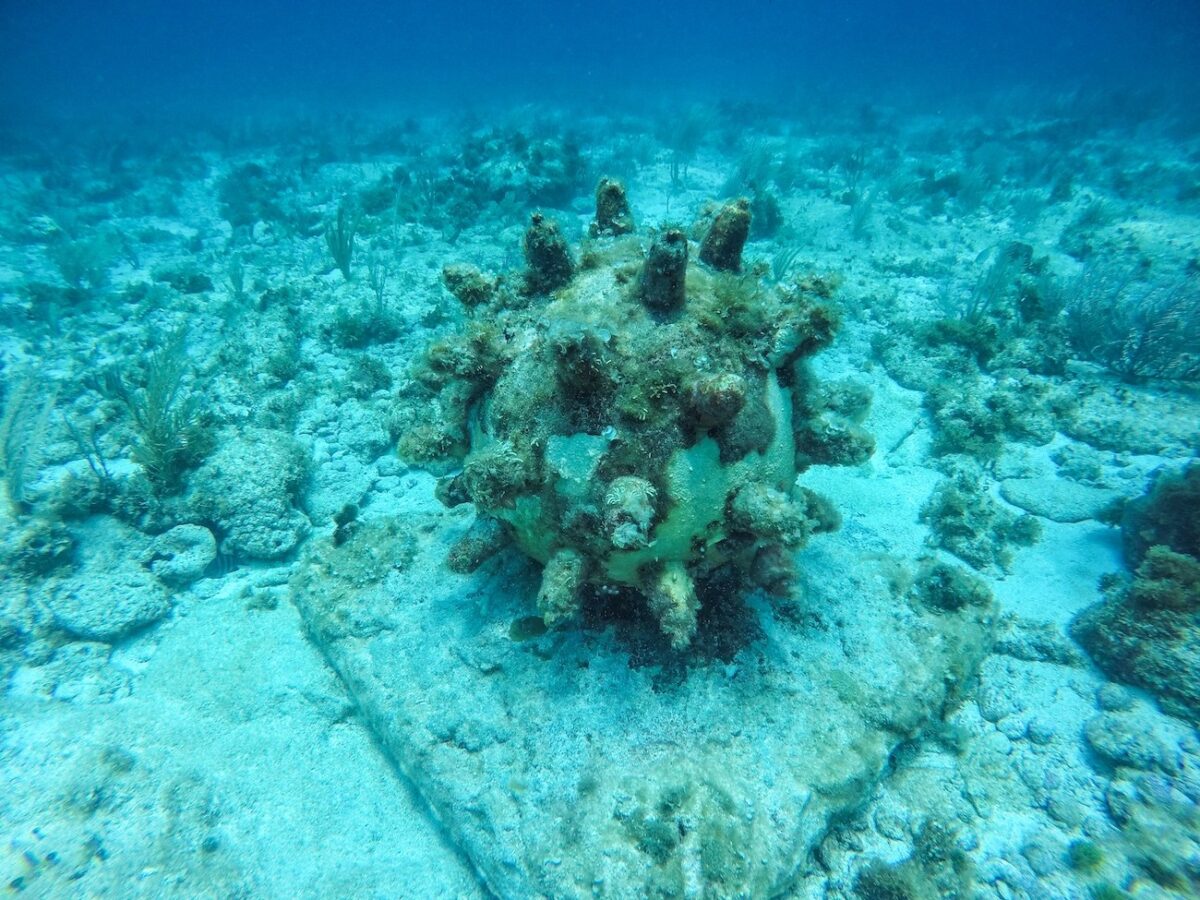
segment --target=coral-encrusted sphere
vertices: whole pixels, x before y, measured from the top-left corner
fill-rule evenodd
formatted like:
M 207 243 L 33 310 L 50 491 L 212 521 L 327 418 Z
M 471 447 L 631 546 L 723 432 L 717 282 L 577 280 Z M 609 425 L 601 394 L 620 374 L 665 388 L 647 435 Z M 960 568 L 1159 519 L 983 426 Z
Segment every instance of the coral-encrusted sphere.
M 557 225 L 538 213 L 525 239 L 527 269 L 516 277 L 493 279 L 463 268 L 448 268 L 447 285 L 459 296 L 467 280 L 490 288 L 468 293 L 466 326 L 431 347 L 418 367 L 401 454 L 430 463 L 450 457 L 462 465 L 444 478 L 439 497 L 475 504 L 483 533 L 504 534 L 545 567 L 537 604 L 547 626 L 578 616 L 587 584 L 631 586 L 638 589 L 674 647 L 688 647 L 697 629 L 697 582 L 720 568 L 732 567 L 774 595 L 789 592 L 791 551 L 833 521 L 826 504 L 798 486 L 797 434 L 808 435 L 825 412 L 806 358 L 830 341 L 836 320 L 831 310 L 800 287 L 768 287 L 740 271 L 741 240 L 719 216 L 706 248 L 720 247 L 719 264 L 711 266 L 689 250 L 684 230 L 672 226 L 649 236 L 612 234 L 609 228 L 582 248 L 577 267 Z M 740 237 L 744 207 L 734 204 L 732 215 Z M 477 559 L 482 539 L 473 533 L 469 556 Z M 610 202 L 615 189 L 602 185 L 600 200 Z M 811 449 L 800 456 L 800 468 L 812 461 Z

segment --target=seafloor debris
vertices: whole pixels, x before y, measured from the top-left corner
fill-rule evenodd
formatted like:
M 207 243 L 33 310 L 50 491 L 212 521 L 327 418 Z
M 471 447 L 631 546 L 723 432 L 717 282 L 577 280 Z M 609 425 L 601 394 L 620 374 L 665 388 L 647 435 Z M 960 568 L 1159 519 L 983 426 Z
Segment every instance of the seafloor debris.
M 686 648 L 697 628 L 697 583 L 727 565 L 775 595 L 790 595 L 791 579 L 780 577 L 780 559 L 837 520 L 818 496 L 795 486 L 797 472 L 813 462 L 860 462 L 871 453 L 870 439 L 814 445 L 810 435 L 832 426 L 814 421 L 837 412 L 814 398 L 821 388 L 808 368 L 808 358 L 831 341 L 837 324 L 834 309 L 799 287 L 766 286 L 753 276 L 737 276 L 750 213 L 742 201 L 728 205 L 717 216 L 694 262 L 683 229 L 667 227 L 645 239 L 622 234 L 629 219 L 623 188 L 606 179 L 597 190 L 596 233 L 608 236 L 586 247 L 578 270 L 557 224 L 535 212 L 524 240 L 527 268 L 523 279 L 489 280 L 475 271 L 473 281 L 499 284 L 493 292 L 471 292 L 465 329 L 428 347 L 415 372 L 425 391 L 413 397 L 424 418 L 402 443 L 401 453 L 419 460 L 461 457 L 461 471 L 449 476 L 440 495 L 476 504 L 479 514 L 500 520 L 519 547 L 546 567 L 537 606 L 549 626 L 579 615 L 586 584 L 633 586 L 640 591 L 674 647 Z

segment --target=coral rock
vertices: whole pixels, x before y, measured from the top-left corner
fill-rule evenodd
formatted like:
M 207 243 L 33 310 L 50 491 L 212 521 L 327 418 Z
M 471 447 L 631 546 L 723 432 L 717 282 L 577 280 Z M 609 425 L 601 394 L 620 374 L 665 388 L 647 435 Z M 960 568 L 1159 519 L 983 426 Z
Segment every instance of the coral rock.
M 497 279 L 484 275 L 479 269 L 473 266 L 460 264 L 453 264 L 443 267 L 442 279 L 445 286 L 465 307 L 472 308 L 484 304 L 491 300 L 497 290 Z

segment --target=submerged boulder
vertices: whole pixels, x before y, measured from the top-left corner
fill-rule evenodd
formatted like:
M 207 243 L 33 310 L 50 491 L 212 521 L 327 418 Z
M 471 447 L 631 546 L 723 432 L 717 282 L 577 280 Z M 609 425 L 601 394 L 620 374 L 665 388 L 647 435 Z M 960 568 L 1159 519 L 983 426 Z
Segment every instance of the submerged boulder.
M 240 559 L 279 560 L 292 552 L 309 529 L 308 519 L 294 504 L 308 470 L 308 460 L 300 446 L 288 435 L 263 429 L 249 429 L 225 440 L 195 474 L 189 488 L 188 498 L 191 509 L 212 524 L 222 536 L 220 551 Z
M 1145 496 L 1128 505 L 1122 526 L 1127 559 L 1135 569 L 1132 578 L 1117 575 L 1105 579 L 1105 600 L 1084 610 L 1072 623 L 1071 634 L 1109 676 L 1151 691 L 1166 711 L 1200 725 L 1200 557 L 1196 556 L 1200 543 L 1196 501 L 1200 493 L 1200 464 L 1193 463 L 1181 470 L 1161 473 Z

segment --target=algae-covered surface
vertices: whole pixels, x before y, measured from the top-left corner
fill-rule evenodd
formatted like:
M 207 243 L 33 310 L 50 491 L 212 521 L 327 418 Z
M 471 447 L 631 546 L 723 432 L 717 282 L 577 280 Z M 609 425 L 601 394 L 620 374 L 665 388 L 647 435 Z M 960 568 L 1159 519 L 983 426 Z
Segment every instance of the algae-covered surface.
M 833 819 L 857 808 L 889 770 L 896 747 L 915 738 L 957 698 L 990 643 L 994 610 L 988 605 L 942 614 L 896 596 L 879 570 L 845 545 L 804 554 L 811 610 L 797 623 L 759 625 L 760 609 L 725 613 L 748 617 L 746 643 L 699 663 L 654 664 L 669 648 L 632 648 L 620 623 L 514 641 L 508 624 L 528 612 L 529 565 L 511 556 L 470 577 L 429 579 L 439 562 L 420 552 L 408 570 L 382 572 L 368 585 L 359 576 L 358 555 L 389 554 L 388 534 L 367 524 L 343 547 L 317 544 L 293 577 L 294 597 L 315 642 L 322 647 L 382 743 L 476 865 L 488 886 L 500 896 L 772 896 L 788 891 Z M 739 602 L 714 590 L 711 604 Z M 487 597 L 485 610 L 470 598 Z
M 1189 3 L 1138 8 L 960 4 L 953 15 L 853 6 L 835 16 L 668 2 L 617 15 L 604 3 L 546 11 L 373 8 L 362 0 L 326 16 L 259 5 L 27 4 L 0 17 L 0 890 L 13 897 L 846 899 L 1179 898 L 1200 895 L 1200 391 L 1200 130 L 1194 100 L 1200 21 Z

